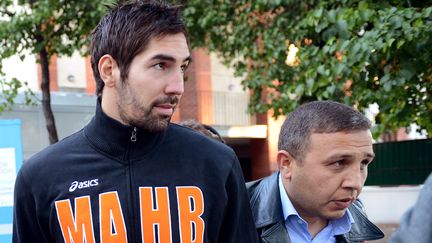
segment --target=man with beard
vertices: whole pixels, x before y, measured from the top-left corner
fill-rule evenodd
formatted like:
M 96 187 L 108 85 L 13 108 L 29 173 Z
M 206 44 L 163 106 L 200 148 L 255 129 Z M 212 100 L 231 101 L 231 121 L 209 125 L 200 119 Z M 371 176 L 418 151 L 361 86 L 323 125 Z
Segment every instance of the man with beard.
M 361 113 L 348 106 L 333 101 L 315 101 L 301 106 L 290 113 L 282 126 L 279 138 L 277 158 L 279 171 L 268 177 L 248 184 L 251 205 L 257 230 L 262 241 L 267 243 L 338 242 L 360 242 L 382 238 L 384 233 L 366 218 L 362 204 L 357 199 L 361 191 L 367 176 L 367 168 L 374 158 L 369 120 Z
M 95 116 L 89 124 L 80 131 L 41 151 L 24 164 L 17 176 L 15 190 L 13 236 L 13 242 L 117 242 L 141 242 L 145 243 L 192 242 L 251 243 L 257 240 L 240 166 L 234 152 L 223 144 L 201 135 L 189 129 L 170 123 L 171 117 L 184 91 L 184 72 L 191 60 L 185 25 L 181 20 L 179 8 L 156 1 L 143 1 L 124 2 L 114 7 L 92 32 L 91 48 L 92 66 L 97 84 L 98 103 Z

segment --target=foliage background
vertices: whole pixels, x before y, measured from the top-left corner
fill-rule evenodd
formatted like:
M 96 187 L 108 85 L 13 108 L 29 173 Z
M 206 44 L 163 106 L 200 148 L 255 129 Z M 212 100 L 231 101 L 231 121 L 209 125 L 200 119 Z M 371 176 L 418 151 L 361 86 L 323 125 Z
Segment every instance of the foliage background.
M 184 0 L 179 2 L 185 5 L 184 15 L 188 25 L 192 44 L 196 47 L 205 47 L 220 54 L 226 63 L 234 67 L 237 75 L 243 78 L 243 87 L 251 90 L 250 111 L 261 113 L 269 111 L 276 116 L 287 113 L 302 103 L 313 100 L 333 99 L 351 105 L 363 111 L 371 104 L 378 103 L 380 112 L 376 117 L 375 135 L 415 123 L 432 135 L 432 102 L 431 98 L 432 80 L 432 1 L 395 0 L 385 1 L 355 0 L 247 0 Z M 50 115 L 48 63 L 52 55 L 71 55 L 76 49 L 86 54 L 89 34 L 106 10 L 105 5 L 113 1 L 7 0 L 0 0 L 0 60 L 17 54 L 22 58 L 29 54 L 35 54 L 42 67 L 42 90 L 44 94 L 43 102 L 49 134 L 55 119 Z M 0 78 L 1 97 L 0 111 L 10 108 L 19 88 L 25 86 L 25 80 L 5 80 Z M 296 62 L 287 65 L 288 46 L 292 44 L 298 48 Z M 0 76 L 4 76 L 0 61 Z
M 219 0 L 210 1 L 190 0 L 185 2 L 185 19 L 188 23 L 192 43 L 196 46 L 202 46 L 219 53 L 226 63 L 234 67 L 237 75 L 243 78 L 243 87 L 252 90 L 250 112 L 265 112 L 270 110 L 276 117 L 285 114 L 306 101 L 331 99 L 354 106 L 363 112 L 371 103 L 379 104 L 379 112 L 376 117 L 375 137 L 385 131 L 394 131 L 400 127 L 407 127 L 411 123 L 416 123 L 432 135 L 432 99 L 431 95 L 432 83 L 432 1 L 403 1 L 331 0 L 318 1 L 314 0 L 299 1 L 293 0 L 235 0 L 231 1 Z M 286 65 L 288 46 L 293 43 L 298 49 L 297 60 L 292 64 Z
M 55 143 L 58 139 L 57 131 L 53 114 L 51 108 L 49 82 L 50 84 L 50 78 L 48 69 L 50 60 L 53 55 L 72 55 L 76 50 L 86 55 L 89 44 L 89 35 L 91 31 L 97 24 L 106 11 L 105 5 L 113 1 L 81 1 L 45 0 L 0 0 L 0 113 L 5 110 L 12 108 L 19 89 L 26 86 L 26 80 L 18 80 L 14 78 L 11 80 L 5 80 L 1 61 L 17 54 L 23 60 L 26 55 L 35 55 L 38 62 L 41 66 L 41 77 L 42 105 L 46 122 L 50 143 Z M 26 104 L 34 102 L 34 94 L 28 89 L 24 89 L 26 94 Z

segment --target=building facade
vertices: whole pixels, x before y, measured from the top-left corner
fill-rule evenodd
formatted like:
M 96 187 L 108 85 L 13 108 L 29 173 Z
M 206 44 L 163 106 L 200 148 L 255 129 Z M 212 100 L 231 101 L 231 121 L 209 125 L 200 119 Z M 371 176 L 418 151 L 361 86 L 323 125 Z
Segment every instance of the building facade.
M 185 92 L 172 120 L 174 123 L 189 119 L 194 119 L 200 122 L 214 127 L 234 150 L 239 158 L 246 180 L 253 180 L 270 174 L 277 169 L 275 159 L 280 122 L 273 119 L 270 114 L 251 115 L 247 113 L 249 91 L 242 88 L 241 79 L 234 77 L 232 70 L 223 65 L 216 55 L 208 52 L 204 49 L 195 49 L 192 54 L 194 60 L 188 70 L 185 85 Z M 52 99 L 52 106 L 60 139 L 65 137 L 83 127 L 93 117 L 96 101 L 95 92 L 96 88 L 89 57 L 81 57 L 77 54 L 70 57 L 60 57 L 54 56 L 50 61 L 50 87 Z M 20 95 L 13 110 L 0 115 L 0 119 L 22 119 L 24 160 L 49 144 L 46 130 L 44 117 L 40 105 L 34 106 L 24 106 L 24 97 Z M 41 77 L 40 67 L 36 63 L 34 58 L 30 57 L 23 61 L 14 58 L 7 60 L 4 64 L 7 78 L 17 78 L 22 81 L 26 81 L 31 89 L 38 93 Z

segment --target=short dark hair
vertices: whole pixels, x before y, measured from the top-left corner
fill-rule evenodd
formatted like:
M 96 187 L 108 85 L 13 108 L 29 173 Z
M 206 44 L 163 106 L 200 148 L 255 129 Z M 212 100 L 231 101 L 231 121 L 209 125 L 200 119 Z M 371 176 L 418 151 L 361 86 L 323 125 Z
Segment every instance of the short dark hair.
M 212 127 L 208 125 L 200 123 L 197 121 L 193 119 L 187 119 L 189 120 L 185 120 L 178 123 L 179 125 L 190 128 L 206 136 L 214 139 L 223 143 L 225 143 L 225 141 L 219 133 Z
M 113 7 L 105 17 L 103 17 L 91 34 L 91 63 L 96 83 L 96 93 L 99 98 L 102 94 L 104 83 L 100 76 L 98 68 L 98 62 L 103 55 L 108 54 L 112 56 L 118 64 L 122 81 L 126 81 L 129 71 L 130 65 L 134 57 L 145 50 L 150 40 L 168 35 L 183 33 L 189 45 L 188 36 L 185 24 L 182 20 L 180 6 L 172 6 L 157 0 L 136 0 L 134 1 L 124 1 Z
M 287 151 L 296 159 L 301 161 L 307 150 L 310 140 L 310 135 L 313 133 L 323 133 L 350 132 L 368 130 L 371 128 L 371 123 L 363 114 L 351 107 L 334 101 L 314 101 L 300 106 L 290 113 L 283 124 L 279 136 L 278 149 Z

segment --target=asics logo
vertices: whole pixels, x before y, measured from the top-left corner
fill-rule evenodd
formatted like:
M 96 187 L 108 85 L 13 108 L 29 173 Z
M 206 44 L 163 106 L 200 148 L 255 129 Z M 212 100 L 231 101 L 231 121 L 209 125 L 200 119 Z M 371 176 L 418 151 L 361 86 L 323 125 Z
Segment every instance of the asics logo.
M 81 189 L 85 188 L 92 187 L 99 185 L 98 180 L 99 179 L 90 179 L 92 180 L 81 181 L 83 182 L 76 181 L 72 182 L 70 187 L 69 190 L 71 192 L 75 191 L 77 189 Z

